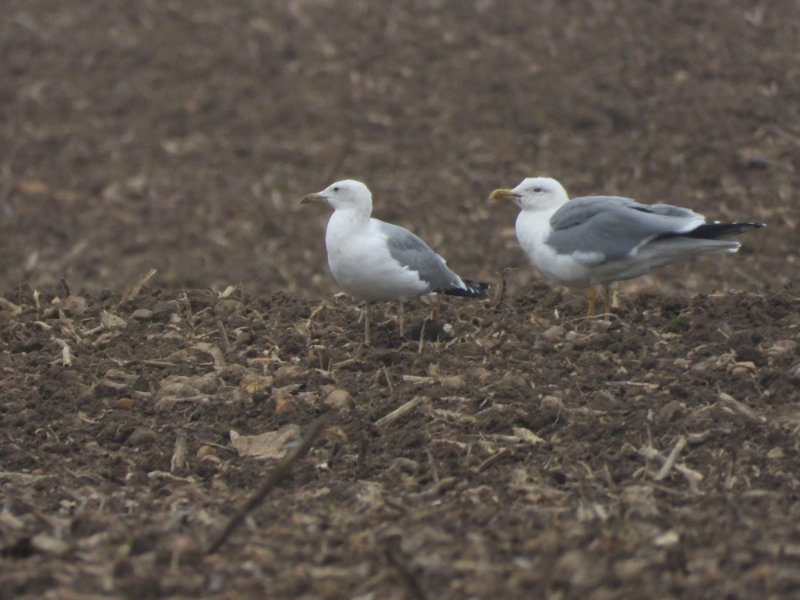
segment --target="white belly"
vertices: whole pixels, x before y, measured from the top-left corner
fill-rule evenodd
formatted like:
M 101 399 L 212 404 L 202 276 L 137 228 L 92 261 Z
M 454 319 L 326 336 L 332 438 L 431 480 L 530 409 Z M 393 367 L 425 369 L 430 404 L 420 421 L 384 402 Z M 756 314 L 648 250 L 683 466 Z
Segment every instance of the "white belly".
M 342 235 L 334 222 L 329 224 L 326 239 L 329 268 L 338 285 L 347 293 L 357 298 L 368 301 L 388 300 L 405 301 L 430 292 L 429 286 L 419 278 L 417 273 L 401 266 L 392 257 L 378 228 L 371 222 L 356 233 L 349 229 Z

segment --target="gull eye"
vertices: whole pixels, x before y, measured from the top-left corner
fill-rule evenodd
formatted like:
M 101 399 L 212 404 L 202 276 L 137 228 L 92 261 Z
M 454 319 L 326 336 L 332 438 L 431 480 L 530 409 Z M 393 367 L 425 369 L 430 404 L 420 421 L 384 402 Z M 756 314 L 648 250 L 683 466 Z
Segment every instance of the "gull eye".
M 335 186 L 333 189 L 334 192 L 338 192 L 340 191 L 340 187 L 339 186 Z
M 539 187 L 535 187 L 533 190 L 534 193 L 539 193 L 543 192 L 543 188 Z

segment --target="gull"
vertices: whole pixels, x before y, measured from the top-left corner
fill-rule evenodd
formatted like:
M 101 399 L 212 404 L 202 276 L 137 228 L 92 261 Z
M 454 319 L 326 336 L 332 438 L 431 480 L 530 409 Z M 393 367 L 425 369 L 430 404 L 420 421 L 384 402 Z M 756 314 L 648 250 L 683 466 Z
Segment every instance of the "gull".
M 590 288 L 588 315 L 594 314 L 595 284 L 603 287 L 604 314 L 609 315 L 611 284 L 643 275 L 659 267 L 696 255 L 736 253 L 741 245 L 738 241 L 719 239 L 764 226 L 760 223 L 726 223 L 711 221 L 690 209 L 666 204 L 643 204 L 629 198 L 613 196 L 596 196 L 569 198 L 563 186 L 555 178 L 533 177 L 525 179 L 513 189 L 499 189 L 492 192 L 490 199 L 498 201 L 512 201 L 521 209 L 516 221 L 516 234 L 520 245 L 536 268 L 551 282 L 574 288 Z
M 301 200 L 301 204 L 326 203 L 334 209 L 327 225 L 325 239 L 329 269 L 338 285 L 348 294 L 366 302 L 365 321 L 365 344 L 370 345 L 370 303 L 377 301 L 400 301 L 400 329 L 403 336 L 403 303 L 419 296 L 435 293 L 475 298 L 486 298 L 488 285 L 463 279 L 450 269 L 443 258 L 437 254 L 420 238 L 406 229 L 371 217 L 372 207 L 372 194 L 364 183 L 354 180 L 342 180 L 332 184 L 320 192 L 307 195 Z

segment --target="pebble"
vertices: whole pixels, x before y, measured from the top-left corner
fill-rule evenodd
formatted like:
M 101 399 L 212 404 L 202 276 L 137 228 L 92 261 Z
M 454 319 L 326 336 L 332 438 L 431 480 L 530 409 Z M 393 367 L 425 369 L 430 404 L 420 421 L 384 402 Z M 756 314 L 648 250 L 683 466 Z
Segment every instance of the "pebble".
M 136 446 L 150 444 L 157 439 L 156 433 L 149 429 L 144 427 L 137 427 L 131 434 L 126 441 L 126 445 Z
M 275 409 L 277 413 L 283 413 L 294 412 L 297 408 L 291 392 L 286 389 L 282 388 L 276 390 L 273 394 L 273 398 L 275 402 Z
M 71 295 L 62 301 L 60 306 L 64 313 L 70 316 L 81 316 L 86 312 L 88 304 L 87 299 L 81 296 Z
M 274 376 L 276 384 L 281 385 L 287 382 L 293 381 L 303 377 L 308 373 L 299 367 L 294 365 L 284 365 L 275 370 Z
M 553 325 L 546 330 L 541 334 L 543 338 L 547 339 L 549 341 L 554 341 L 563 337 L 565 333 L 565 328 L 561 325 Z
M 331 408 L 343 412 L 349 411 L 353 406 L 353 400 L 351 395 L 347 390 L 338 388 L 329 392 L 325 398 L 324 403 Z
M 119 409 L 124 410 L 131 411 L 134 405 L 134 401 L 128 397 L 122 397 L 117 399 L 115 403 L 115 407 Z
M 155 312 L 151 310 L 143 308 L 139 308 L 134 311 L 130 314 L 131 319 L 141 321 L 148 321 L 152 319 Z

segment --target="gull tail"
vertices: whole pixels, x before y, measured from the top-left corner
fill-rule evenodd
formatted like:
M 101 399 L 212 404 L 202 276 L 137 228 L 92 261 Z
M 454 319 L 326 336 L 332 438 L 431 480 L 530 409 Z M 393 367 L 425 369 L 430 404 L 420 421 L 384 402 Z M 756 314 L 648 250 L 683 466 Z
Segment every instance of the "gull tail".
M 730 223 L 710 222 L 703 224 L 690 232 L 680 235 L 683 237 L 695 238 L 712 240 L 739 234 L 754 229 L 765 227 L 765 224 L 748 222 L 738 223 Z
M 490 287 L 489 283 L 470 281 L 472 280 L 462 280 L 465 287 L 452 287 L 442 290 L 442 293 L 448 295 L 475 298 L 483 299 L 488 297 L 488 291 Z
M 765 226 L 759 223 L 731 223 L 707 222 L 688 232 L 682 233 L 670 233 L 658 236 L 650 245 L 653 249 L 657 248 L 660 259 L 652 264 L 663 265 L 683 257 L 691 255 L 736 253 L 741 246 L 740 241 L 720 239 Z

